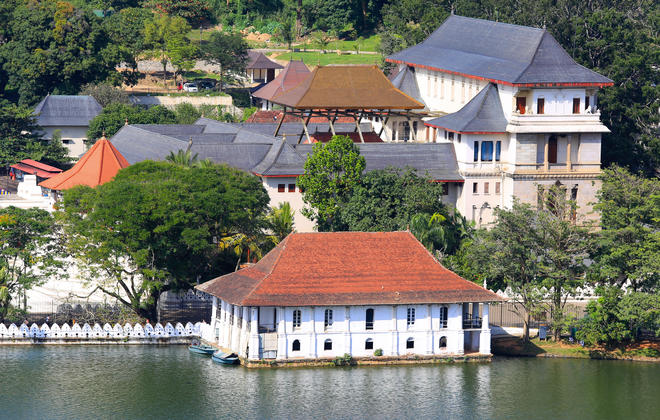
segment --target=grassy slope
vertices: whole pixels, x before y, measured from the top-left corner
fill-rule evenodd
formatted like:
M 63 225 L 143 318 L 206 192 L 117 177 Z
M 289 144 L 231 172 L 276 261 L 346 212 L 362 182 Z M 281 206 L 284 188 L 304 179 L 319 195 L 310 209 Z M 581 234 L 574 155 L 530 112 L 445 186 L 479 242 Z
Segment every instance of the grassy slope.
M 309 66 L 336 64 L 378 64 L 380 60 L 380 55 L 365 55 L 347 54 L 339 55 L 330 51 L 324 54 L 316 52 L 284 52 L 282 53 L 273 53 L 269 54 L 269 58 L 275 58 L 281 60 L 287 60 L 291 59 L 298 60 L 302 60 Z

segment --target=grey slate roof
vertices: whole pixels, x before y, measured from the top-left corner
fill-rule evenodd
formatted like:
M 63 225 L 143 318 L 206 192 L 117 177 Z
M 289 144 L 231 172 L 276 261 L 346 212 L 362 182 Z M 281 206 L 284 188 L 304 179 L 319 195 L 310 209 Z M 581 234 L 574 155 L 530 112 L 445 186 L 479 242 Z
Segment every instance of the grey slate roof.
M 576 63 L 552 36 L 544 29 L 535 28 L 451 15 L 444 22 L 440 27 L 421 43 L 389 56 L 388 61 L 428 67 L 443 71 L 453 72 L 485 78 L 494 82 L 503 82 L 513 84 L 538 84 L 565 83 L 606 85 L 613 81 Z
M 224 163 L 237 168 L 263 176 L 291 175 L 296 176 L 304 173 L 304 164 L 308 154 L 312 151 L 314 144 L 292 144 L 297 138 L 291 140 L 279 138 L 270 143 L 227 142 L 228 138 L 237 133 L 203 133 L 193 135 L 192 154 L 198 154 L 199 159 L 210 159 L 217 163 Z M 462 178 L 459 174 L 453 144 L 448 143 L 407 144 L 366 143 L 357 145 L 366 161 L 366 170 L 383 169 L 388 167 L 403 168 L 410 167 L 416 169 L 420 175 L 428 174 L 433 180 L 454 181 L 462 182 Z M 164 127 L 125 125 L 111 138 L 111 142 L 130 164 L 145 160 L 164 160 L 169 153 L 188 148 L 189 135 L 167 135 L 162 133 L 168 130 Z M 195 126 L 204 127 L 199 120 Z M 183 131 L 180 126 L 173 131 Z
M 202 126 L 191 125 L 181 124 L 131 124 L 134 126 L 149 131 L 154 132 L 165 135 L 193 135 L 200 134 L 204 132 L 204 127 Z
M 366 143 L 357 145 L 360 150 L 360 154 L 365 157 L 367 171 L 391 167 L 404 169 L 409 167 L 415 169 L 420 176 L 428 175 L 432 180 L 461 182 L 464 180 L 459 173 L 453 143 L 410 143 L 406 144 L 378 143 Z M 305 156 L 312 152 L 313 145 L 302 144 L 295 146 L 296 151 Z
M 397 88 L 425 106 L 423 111 L 429 111 L 428 107 L 424 101 L 420 92 L 415 73 L 414 67 L 406 66 L 400 71 L 399 70 L 392 80 L 392 84 Z
M 90 121 L 102 112 L 102 107 L 92 96 L 84 95 L 47 95 L 36 107 L 34 113 L 37 117 L 37 122 L 41 127 L 58 126 L 88 126 Z
M 503 112 L 497 88 L 495 84 L 490 83 L 462 108 L 457 112 L 433 119 L 425 122 L 425 125 L 442 128 L 461 133 L 502 133 L 506 132 L 507 120 Z
M 262 53 L 254 51 L 248 51 L 248 62 L 246 68 L 249 69 L 281 69 L 285 67 L 271 60 Z

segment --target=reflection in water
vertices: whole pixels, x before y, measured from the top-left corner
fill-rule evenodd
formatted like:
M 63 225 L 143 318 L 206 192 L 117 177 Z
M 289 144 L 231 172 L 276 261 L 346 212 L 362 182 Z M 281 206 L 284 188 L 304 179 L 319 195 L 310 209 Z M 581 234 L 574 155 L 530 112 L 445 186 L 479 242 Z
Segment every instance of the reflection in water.
M 115 346 L 53 346 L 49 347 L 0 347 L 0 418 L 34 418 L 53 419 L 86 418 L 384 418 L 512 419 L 596 418 L 654 418 L 660 410 L 660 365 L 586 360 L 499 359 L 490 364 L 470 364 L 336 368 L 251 369 L 213 364 L 210 359 L 190 354 L 184 347 Z

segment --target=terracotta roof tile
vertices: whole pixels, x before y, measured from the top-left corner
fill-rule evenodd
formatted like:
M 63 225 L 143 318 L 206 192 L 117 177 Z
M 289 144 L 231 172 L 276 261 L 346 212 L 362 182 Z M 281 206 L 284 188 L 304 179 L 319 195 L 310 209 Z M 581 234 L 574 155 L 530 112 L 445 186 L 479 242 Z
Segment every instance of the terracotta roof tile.
M 119 170 L 130 165 L 126 160 L 112 144 L 105 137 L 98 140 L 89 151 L 87 151 L 79 161 L 70 169 L 40 183 L 40 186 L 54 190 L 63 190 L 71 188 L 78 185 L 87 185 L 91 187 L 95 187 L 111 180 Z
M 257 90 L 252 95 L 255 97 L 267 100 L 270 100 L 274 97 L 296 86 L 302 82 L 309 76 L 311 72 L 303 62 L 292 60 L 286 66 L 274 79 L 264 86 Z
M 408 232 L 334 232 L 330 233 L 293 233 L 255 265 L 217 278 L 196 287 L 233 304 L 244 306 L 301 306 L 436 303 L 471 302 L 489 302 L 502 300 L 498 295 L 462 278 L 445 268 Z

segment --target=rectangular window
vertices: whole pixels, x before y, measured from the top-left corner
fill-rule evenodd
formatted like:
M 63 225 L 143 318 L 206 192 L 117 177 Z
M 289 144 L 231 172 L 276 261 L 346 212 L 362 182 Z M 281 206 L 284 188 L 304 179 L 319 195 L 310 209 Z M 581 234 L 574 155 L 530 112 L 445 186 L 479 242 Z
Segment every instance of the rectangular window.
M 454 140 L 454 134 L 453 132 L 449 132 L 448 137 L 449 140 L 452 141 Z
M 481 145 L 481 161 L 492 161 L 493 159 L 493 142 L 491 141 L 483 141 Z
M 278 184 L 278 192 L 281 193 L 285 192 L 285 186 L 286 188 L 285 184 Z
M 478 194 L 478 184 L 479 183 L 475 182 L 471 185 L 473 185 L 472 191 L 473 189 L 473 194 Z
M 451 101 L 454 101 L 455 99 L 455 81 L 453 77 L 452 76 L 451 87 L 451 98 L 450 96 Z
M 414 307 L 411 307 L 407 308 L 407 325 L 409 326 L 414 325 L 415 321 L 415 309 Z
M 495 185 L 495 194 L 500 194 L 500 190 L 501 186 L 500 182 L 496 182 Z
M 365 323 L 365 329 L 368 330 L 373 330 L 374 326 L 374 309 L 370 308 L 366 310 Z
M 446 183 L 441 184 L 443 185 L 442 195 L 444 196 L 448 196 L 449 194 L 449 190 L 448 185 L 450 184 Z
M 372 339 L 370 338 L 365 341 L 365 350 L 373 350 L 373 346 L 374 344 Z
M 537 114 L 544 114 L 544 98 L 538 98 L 537 101 Z
M 293 313 L 293 328 L 299 328 L 301 325 L 301 311 L 299 310 L 294 310 Z
M 434 92 L 433 96 L 436 97 L 438 96 L 438 89 L 437 76 L 434 76 Z
M 430 76 L 431 75 L 427 76 L 427 96 L 431 96 L 431 78 Z
M 327 328 L 332 326 L 333 324 L 333 311 L 330 309 L 326 309 L 324 315 L 324 326 L 327 330 Z
M 461 140 L 461 135 L 459 132 L 457 135 L 457 140 L 460 144 Z
M 519 114 L 525 114 L 526 108 L 526 97 L 516 97 L 516 108 Z
M 444 306 L 440 308 L 440 314 L 439 318 L 440 324 L 440 328 L 447 328 L 448 312 L 448 308 Z
M 573 114 L 579 114 L 580 112 L 580 98 L 573 98 Z
M 495 147 L 495 161 L 499 162 L 500 161 L 501 153 L 501 141 L 497 141 Z
M 444 138 L 447 139 L 448 139 L 448 131 L 446 130 L 444 130 Z
M 474 141 L 474 162 L 478 162 L 479 160 L 479 143 L 478 141 Z
M 489 194 L 489 182 L 485 182 L 484 185 L 484 194 Z
M 288 192 L 292 193 L 296 191 L 296 184 L 288 184 Z
M 590 106 L 590 98 L 589 96 L 585 96 L 585 110 L 588 110 Z
M 444 99 L 445 81 L 445 75 L 441 76 L 440 97 L 442 99 Z

